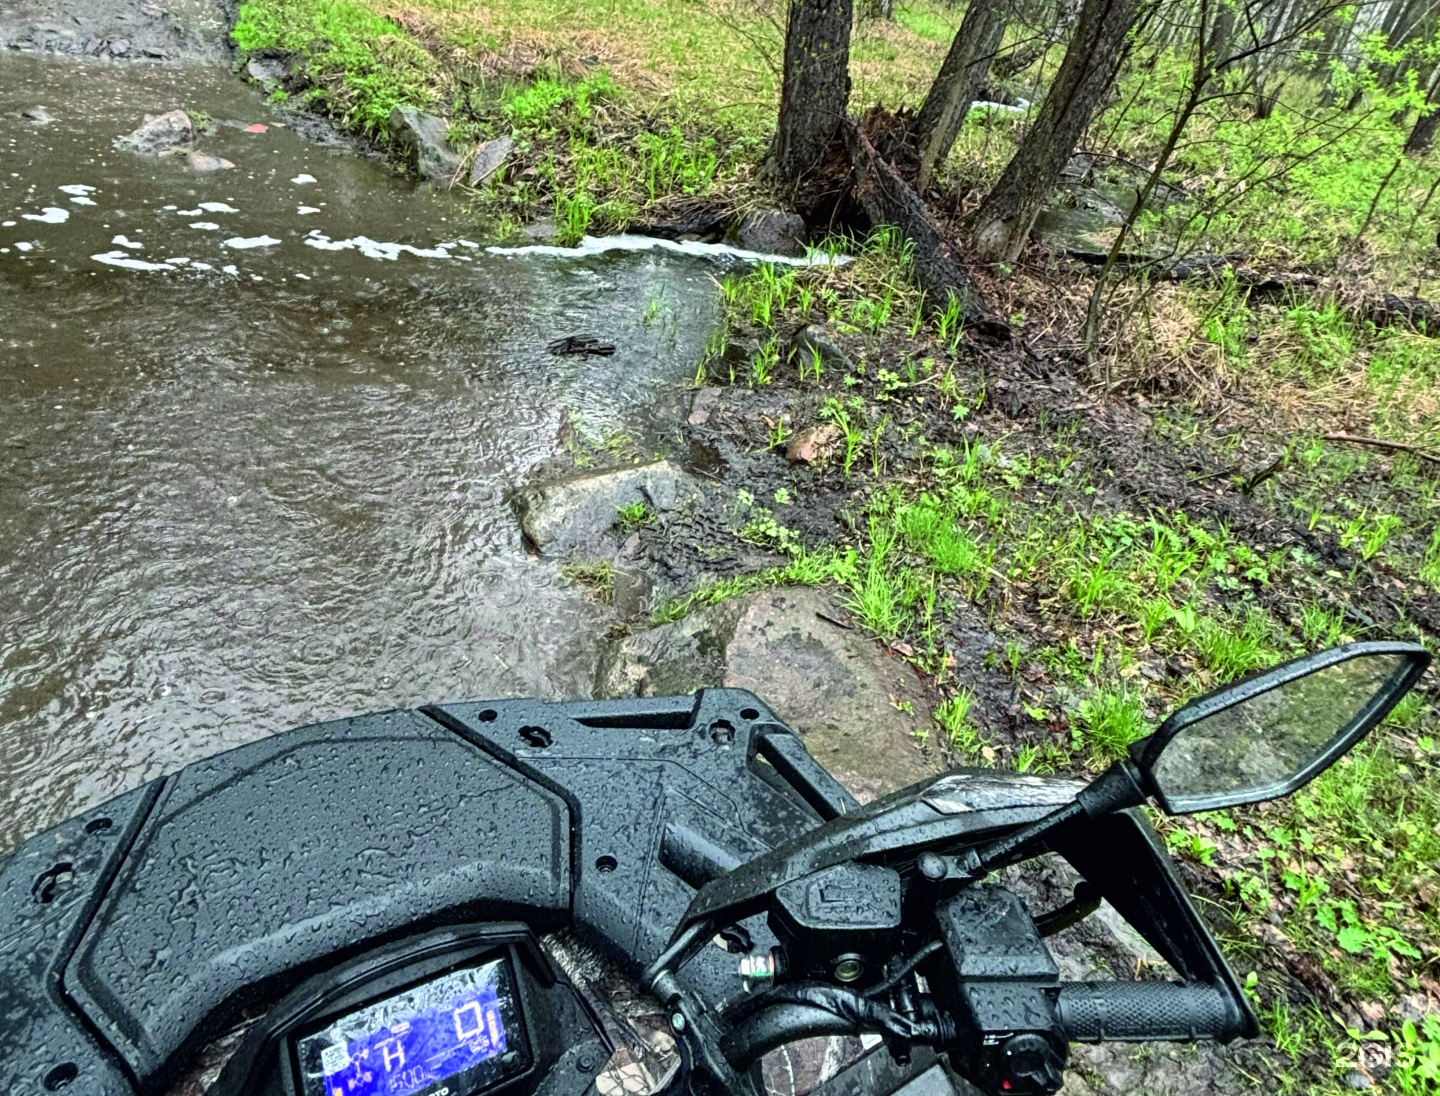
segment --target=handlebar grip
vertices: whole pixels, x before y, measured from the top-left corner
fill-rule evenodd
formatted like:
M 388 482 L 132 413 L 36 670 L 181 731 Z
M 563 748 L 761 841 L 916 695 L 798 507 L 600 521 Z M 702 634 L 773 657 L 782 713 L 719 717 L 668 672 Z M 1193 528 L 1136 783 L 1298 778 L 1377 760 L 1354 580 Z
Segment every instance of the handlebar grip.
M 1130 1041 L 1170 1041 L 1189 1042 L 1212 1039 L 1226 1043 L 1245 1032 L 1244 1011 L 1218 987 L 1206 984 L 1163 982 L 1082 982 L 1063 985 L 1058 1000 L 1058 1016 L 1070 1042 Z

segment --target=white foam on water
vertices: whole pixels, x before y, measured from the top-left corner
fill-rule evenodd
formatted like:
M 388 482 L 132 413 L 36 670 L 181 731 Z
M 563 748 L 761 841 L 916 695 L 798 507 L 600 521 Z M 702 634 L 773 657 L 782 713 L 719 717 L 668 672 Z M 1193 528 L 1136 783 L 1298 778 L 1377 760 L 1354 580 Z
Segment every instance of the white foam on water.
M 23 219 L 49 224 L 59 224 L 64 223 L 70 218 L 70 211 L 60 207 L 45 207 L 40 214 L 22 214 Z
M 232 264 L 231 265 L 227 265 L 221 268 L 223 273 L 234 276 L 238 275 L 238 268 Z
M 319 181 L 315 177 L 307 173 L 302 173 L 291 180 L 292 184 L 301 185 L 313 184 Z
M 400 254 L 405 253 L 421 258 L 438 259 L 452 259 L 446 248 L 454 244 L 441 244 L 434 248 L 419 248 L 406 244 L 375 241 L 365 236 L 336 241 L 314 229 L 303 241 L 306 245 L 325 251 L 358 250 L 362 255 L 373 259 L 393 261 L 398 260 Z
M 186 265 L 192 261 L 186 257 L 178 257 L 176 258 L 170 258 L 165 260 L 166 263 L 172 265 Z
M 124 234 L 113 237 L 111 243 L 118 246 L 135 250 L 143 250 L 143 244 L 139 242 L 129 240 Z
M 292 275 L 294 278 L 305 281 L 309 281 L 313 279 L 309 276 L 298 272 Z
M 58 190 L 62 193 L 73 196 L 82 197 L 96 191 L 95 187 L 82 184 L 67 184 L 59 187 Z
M 178 211 L 178 206 L 172 204 L 161 207 L 163 211 Z
M 1020 99 L 1017 104 L 1012 105 L 989 101 L 974 101 L 968 110 L 974 111 L 978 110 L 985 111 L 985 110 L 1021 114 L 1028 112 L 1031 104 L 1028 100 Z
M 21 241 L 14 244 L 15 250 L 24 253 L 33 250 L 34 243 Z
M 239 213 L 241 210 L 222 202 L 202 202 L 199 206 L 200 210 L 213 213 Z
M 88 197 L 82 196 L 72 196 L 69 200 L 74 205 L 95 207 L 97 203 Z
M 302 216 L 320 213 L 322 209 L 312 206 L 302 205 L 297 207 L 296 214 Z
M 0 227 L 14 227 L 18 222 L 11 220 L 7 220 L 0 223 Z
M 220 225 L 214 222 L 200 221 L 190 223 L 189 228 L 204 231 L 215 231 L 220 229 Z
M 124 251 L 118 250 L 90 256 L 93 260 L 104 264 L 131 270 L 161 272 L 170 272 L 173 268 L 164 264 L 152 263 L 135 258 Z
M 225 240 L 222 246 L 233 249 L 242 250 L 278 245 L 283 241 L 267 235 L 262 236 L 249 238 L 233 237 Z
M 204 211 L 199 208 L 191 210 L 177 210 L 177 215 L 184 217 L 199 217 Z
M 551 245 L 531 245 L 516 247 L 489 247 L 485 249 L 490 254 L 506 256 L 540 256 L 570 259 L 587 258 L 610 253 L 661 250 L 702 258 L 719 259 L 723 258 L 796 267 L 825 267 L 846 265 L 853 260 L 848 256 L 833 256 L 813 249 L 803 258 L 767 254 L 720 244 L 711 244 L 694 241 L 674 241 L 645 236 L 623 234 L 599 238 L 585 236 L 577 246 L 568 248 Z
M 212 271 L 215 268 L 210 264 L 198 261 L 195 261 L 190 264 L 192 270 Z

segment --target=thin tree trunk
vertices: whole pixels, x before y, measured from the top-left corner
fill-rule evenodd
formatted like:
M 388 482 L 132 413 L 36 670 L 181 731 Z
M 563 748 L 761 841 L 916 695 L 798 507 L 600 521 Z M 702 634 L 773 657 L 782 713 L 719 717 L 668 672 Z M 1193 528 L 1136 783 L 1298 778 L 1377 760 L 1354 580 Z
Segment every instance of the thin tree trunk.
M 1440 126 L 1440 93 L 1440 67 L 1438 65 L 1427 86 L 1427 111 L 1419 116 L 1405 142 L 1404 149 L 1405 153 L 1423 153 L 1429 150 L 1437 130 Z
M 917 189 L 923 192 L 930 182 L 937 164 L 944 163 L 972 104 L 988 75 L 991 63 L 1003 37 L 1007 21 L 1006 11 L 994 0 L 972 0 L 948 54 L 924 101 L 913 130 L 919 161 L 916 179 Z
M 1023 247 L 1034 221 L 1088 125 L 1091 114 L 1104 95 L 1128 47 L 1128 33 L 1136 18 L 1139 0 L 1086 0 L 1077 26 L 1053 84 L 1012 160 L 980 207 L 971 229 L 977 255 L 990 260 L 1014 259 Z
M 794 186 L 818 167 L 836 137 L 847 110 L 850 85 L 848 66 L 850 37 L 853 14 L 852 0 L 791 0 L 785 46 L 783 83 L 777 130 L 767 163 L 777 182 Z

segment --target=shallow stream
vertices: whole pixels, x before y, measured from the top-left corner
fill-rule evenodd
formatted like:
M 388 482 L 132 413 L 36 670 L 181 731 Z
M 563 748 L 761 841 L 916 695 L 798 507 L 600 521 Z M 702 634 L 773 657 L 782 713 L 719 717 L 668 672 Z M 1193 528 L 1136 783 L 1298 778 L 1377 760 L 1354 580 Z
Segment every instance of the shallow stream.
M 591 429 L 660 438 L 715 320 L 714 263 L 662 250 L 584 257 L 491 254 L 469 233 L 461 200 L 415 187 L 349 150 L 305 141 L 224 68 L 53 62 L 0 55 L 0 736 L 0 852 L 76 811 L 201 757 L 292 725 L 367 710 L 469 696 L 588 696 L 601 623 L 595 609 L 548 566 L 526 558 L 505 497 L 555 448 L 560 423 L 573 412 Z M 200 175 L 181 156 L 153 159 L 118 151 L 111 144 L 151 114 L 179 107 L 214 119 L 198 148 L 237 167 Z M 552 357 L 546 343 L 582 331 L 618 345 L 614 357 Z M 56 120 L 39 126 L 20 113 L 43 103 Z

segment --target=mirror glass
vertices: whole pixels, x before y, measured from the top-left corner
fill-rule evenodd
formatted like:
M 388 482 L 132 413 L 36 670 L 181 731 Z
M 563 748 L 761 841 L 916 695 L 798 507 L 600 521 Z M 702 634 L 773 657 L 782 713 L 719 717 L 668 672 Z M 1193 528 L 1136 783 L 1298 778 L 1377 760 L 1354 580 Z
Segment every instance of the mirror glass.
M 1291 781 L 1328 755 L 1332 744 L 1354 732 L 1358 720 L 1411 661 L 1405 654 L 1385 653 L 1359 656 L 1284 683 L 1184 726 L 1167 744 L 1151 768 L 1151 778 L 1174 812 L 1183 812 L 1264 799 L 1284 793 Z

